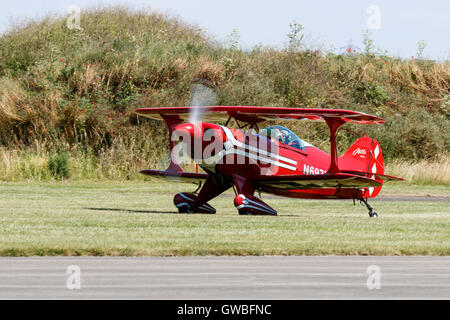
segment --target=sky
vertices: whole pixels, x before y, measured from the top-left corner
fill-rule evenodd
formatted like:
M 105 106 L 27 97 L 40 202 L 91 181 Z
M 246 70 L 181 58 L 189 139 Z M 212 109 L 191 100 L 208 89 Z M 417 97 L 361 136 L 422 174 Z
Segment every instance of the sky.
M 417 55 L 418 41 L 424 41 L 426 46 L 423 52 L 423 57 L 440 60 L 450 60 L 450 0 L 398 0 L 394 1 L 380 0 L 343 0 L 339 1 L 301 0 L 274 0 L 270 1 L 260 0 L 228 0 L 224 1 L 206 0 L 105 0 L 101 1 L 85 0 L 18 0 L 10 1 L 2 0 L 0 6 L 0 32 L 7 30 L 10 22 L 30 18 L 40 17 L 49 13 L 66 14 L 69 7 L 76 4 L 82 10 L 96 5 L 126 5 L 132 8 L 156 10 L 180 17 L 184 21 L 201 26 L 217 40 L 226 42 L 234 30 L 238 31 L 241 48 L 249 49 L 256 45 L 279 47 L 285 46 L 288 40 L 289 24 L 295 21 L 304 25 L 305 41 L 309 48 L 340 52 L 351 40 L 354 45 L 363 49 L 362 37 L 363 31 L 369 28 L 375 47 L 386 50 L 389 55 L 410 58 Z

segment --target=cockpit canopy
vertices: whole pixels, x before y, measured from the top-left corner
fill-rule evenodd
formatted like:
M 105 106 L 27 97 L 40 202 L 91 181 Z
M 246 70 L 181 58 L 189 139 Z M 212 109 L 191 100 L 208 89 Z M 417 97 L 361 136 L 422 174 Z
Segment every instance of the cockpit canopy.
M 302 140 L 290 130 L 282 126 L 278 125 L 274 125 L 260 130 L 259 135 L 263 135 L 268 137 L 279 141 L 284 144 L 301 150 L 305 150 L 305 146 L 310 146 Z

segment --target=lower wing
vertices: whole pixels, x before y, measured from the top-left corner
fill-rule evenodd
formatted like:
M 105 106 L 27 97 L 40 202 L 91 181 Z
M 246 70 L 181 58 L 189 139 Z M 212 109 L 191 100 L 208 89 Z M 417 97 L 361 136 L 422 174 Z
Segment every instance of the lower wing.
M 149 169 L 140 171 L 140 173 L 154 177 L 161 180 L 170 180 L 171 182 L 186 183 L 193 183 L 197 184 L 207 179 L 208 175 L 209 174 L 203 173 L 180 172 L 173 172 L 157 170 L 150 170 Z
M 256 185 L 264 189 L 264 187 L 280 189 L 286 189 L 290 190 L 295 189 L 307 189 L 330 188 L 352 188 L 375 187 L 379 187 L 383 184 L 371 178 L 369 178 L 358 175 L 346 173 L 338 173 L 336 174 L 303 175 L 268 176 L 264 176 L 253 180 Z

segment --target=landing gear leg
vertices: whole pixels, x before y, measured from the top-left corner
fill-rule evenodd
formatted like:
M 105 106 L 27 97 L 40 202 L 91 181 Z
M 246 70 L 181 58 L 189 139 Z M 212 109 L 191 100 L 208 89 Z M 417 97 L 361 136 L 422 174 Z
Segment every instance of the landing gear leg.
M 366 198 L 361 198 L 360 201 L 361 202 L 365 204 L 369 211 L 369 216 L 372 218 L 377 218 L 378 216 L 378 215 L 374 210 L 373 212 L 373 207 L 369 204 Z

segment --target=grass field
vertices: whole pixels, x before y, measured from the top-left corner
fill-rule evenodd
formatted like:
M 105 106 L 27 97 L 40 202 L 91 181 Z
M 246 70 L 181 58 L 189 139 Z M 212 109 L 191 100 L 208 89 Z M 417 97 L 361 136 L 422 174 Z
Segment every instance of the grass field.
M 369 219 L 366 208 L 359 205 L 353 206 L 352 201 L 324 201 L 296 200 L 266 196 L 262 197 L 280 213 L 278 217 L 250 216 L 239 216 L 233 205 L 233 194 L 229 192 L 210 202 L 219 212 L 215 215 L 198 215 L 176 214 L 171 200 L 176 192 L 194 190 L 190 185 L 160 184 L 149 182 L 53 182 L 33 183 L 4 183 L 0 185 L 2 197 L 0 204 L 0 256 L 56 255 L 297 255 L 450 255 L 450 201 L 372 201 L 381 218 Z M 403 184 L 391 184 L 382 191 L 382 196 L 395 197 L 399 196 L 450 197 L 450 187 L 432 186 L 414 186 Z

